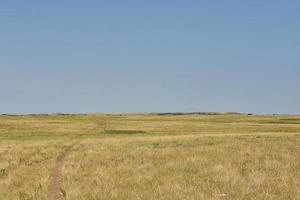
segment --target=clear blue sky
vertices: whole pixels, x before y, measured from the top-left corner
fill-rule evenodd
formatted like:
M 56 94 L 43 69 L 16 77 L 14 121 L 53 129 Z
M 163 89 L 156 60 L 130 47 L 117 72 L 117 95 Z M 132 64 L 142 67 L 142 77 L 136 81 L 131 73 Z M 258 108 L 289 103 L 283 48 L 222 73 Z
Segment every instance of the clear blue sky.
M 239 0 L 232 1 L 168 0 L 141 0 L 99 1 L 54 0 L 48 1 L 34 0 L 2 0 L 0 4 L 0 113 L 87 112 L 132 112 L 205 111 L 228 111 L 262 113 L 300 113 L 300 1 L 253 0 L 249 1 Z

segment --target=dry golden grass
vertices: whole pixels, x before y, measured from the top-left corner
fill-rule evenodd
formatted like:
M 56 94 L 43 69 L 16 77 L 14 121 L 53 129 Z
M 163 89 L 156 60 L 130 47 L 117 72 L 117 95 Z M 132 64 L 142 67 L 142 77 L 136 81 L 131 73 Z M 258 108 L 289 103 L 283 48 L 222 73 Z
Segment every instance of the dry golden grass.
M 69 145 L 77 143 L 66 158 L 62 170 L 61 190 L 64 199 L 216 199 L 300 199 L 300 116 L 258 116 L 236 115 L 168 115 L 164 116 L 154 115 L 78 115 L 74 116 L 0 116 L 0 199 L 47 199 L 47 193 L 50 177 L 50 172 L 59 157 Z

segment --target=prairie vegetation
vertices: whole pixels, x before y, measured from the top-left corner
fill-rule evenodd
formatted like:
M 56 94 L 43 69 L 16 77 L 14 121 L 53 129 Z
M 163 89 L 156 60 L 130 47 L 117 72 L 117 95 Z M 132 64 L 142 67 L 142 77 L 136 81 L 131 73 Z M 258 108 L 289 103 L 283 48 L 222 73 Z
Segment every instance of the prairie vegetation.
M 300 116 L 288 115 L 265 116 L 229 114 L 216 115 L 192 114 L 187 115 L 166 113 L 162 115 L 153 114 L 109 115 L 54 115 L 18 116 L 0 116 L 0 199 L 48 199 L 52 170 L 68 148 L 70 152 L 65 156 L 60 175 L 59 190 L 62 199 L 214 199 L 300 199 Z

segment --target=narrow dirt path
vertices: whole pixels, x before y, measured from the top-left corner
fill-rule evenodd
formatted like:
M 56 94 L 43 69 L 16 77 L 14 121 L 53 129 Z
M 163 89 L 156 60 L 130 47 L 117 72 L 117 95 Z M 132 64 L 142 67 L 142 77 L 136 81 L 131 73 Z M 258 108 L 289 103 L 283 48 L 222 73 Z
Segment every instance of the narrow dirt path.
M 68 146 L 65 150 L 57 159 L 57 161 L 54 167 L 52 168 L 50 176 L 50 182 L 48 188 L 48 199 L 51 200 L 59 200 L 63 198 L 63 195 L 61 189 L 61 170 L 62 168 L 66 157 L 69 155 L 72 148 L 77 142 L 72 145 Z

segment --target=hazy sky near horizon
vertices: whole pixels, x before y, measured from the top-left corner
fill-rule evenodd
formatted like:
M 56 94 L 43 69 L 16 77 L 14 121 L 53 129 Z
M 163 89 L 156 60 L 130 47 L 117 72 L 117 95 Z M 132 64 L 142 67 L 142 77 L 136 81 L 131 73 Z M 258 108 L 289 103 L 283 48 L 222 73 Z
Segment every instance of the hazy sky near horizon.
M 16 1 L 2 0 L 0 4 L 0 113 L 111 112 L 177 112 L 209 111 L 224 112 L 229 111 L 259 113 L 300 113 L 300 1 L 268 0 L 242 1 L 244 0 L 215 1 L 144 0 L 110 1 L 89 0 L 91 1 L 65 0 L 41 1 L 36 0 Z

